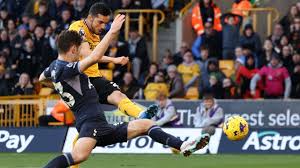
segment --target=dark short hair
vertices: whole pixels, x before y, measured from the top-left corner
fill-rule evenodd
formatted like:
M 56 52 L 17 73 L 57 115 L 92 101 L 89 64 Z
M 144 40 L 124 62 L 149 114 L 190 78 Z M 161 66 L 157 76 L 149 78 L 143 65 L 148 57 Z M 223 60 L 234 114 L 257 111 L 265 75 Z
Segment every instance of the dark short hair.
M 80 35 L 75 31 L 73 31 L 65 30 L 60 33 L 57 40 L 57 45 L 58 53 L 61 54 L 67 53 L 73 45 L 74 46 L 79 47 L 82 41 L 82 39 Z
M 111 14 L 111 10 L 110 9 L 105 3 L 99 3 L 101 2 L 97 3 L 96 3 L 91 6 L 89 11 L 89 15 L 96 16 L 99 14 L 105 16 L 107 16 Z

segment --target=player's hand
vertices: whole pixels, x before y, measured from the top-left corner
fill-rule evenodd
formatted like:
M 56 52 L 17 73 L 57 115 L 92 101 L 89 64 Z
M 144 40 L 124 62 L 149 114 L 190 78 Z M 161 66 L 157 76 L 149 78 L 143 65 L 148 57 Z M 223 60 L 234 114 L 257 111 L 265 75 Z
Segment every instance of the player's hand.
M 122 66 L 127 64 L 129 62 L 129 58 L 124 56 L 120 57 L 118 57 L 114 59 L 114 63 L 117 64 L 121 64 Z
M 111 25 L 110 32 L 114 34 L 117 33 L 118 33 L 122 26 L 125 20 L 125 15 L 119 14 L 114 18 L 114 20 Z
M 257 95 L 256 94 L 255 90 L 251 90 L 251 95 L 253 96 Z

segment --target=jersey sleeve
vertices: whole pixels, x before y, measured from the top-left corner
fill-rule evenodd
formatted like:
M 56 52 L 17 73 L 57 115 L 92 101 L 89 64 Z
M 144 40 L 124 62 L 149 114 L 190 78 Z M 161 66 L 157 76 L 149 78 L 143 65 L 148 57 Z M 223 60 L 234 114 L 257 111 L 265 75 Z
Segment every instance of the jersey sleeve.
M 64 70 L 61 76 L 64 79 L 70 78 L 78 75 L 81 74 L 79 67 L 79 62 L 70 62 L 72 63 L 67 63 L 69 64 L 65 65 Z
M 290 77 L 288 71 L 284 66 L 283 69 L 283 75 L 284 79 L 286 79 Z
M 46 78 L 50 78 L 51 76 L 50 68 L 48 66 L 43 72 L 43 73 Z
M 86 42 L 85 32 L 81 25 L 80 26 L 80 22 L 76 21 L 78 22 L 73 22 L 75 23 L 71 24 L 68 30 L 76 31 L 82 38 L 83 42 Z

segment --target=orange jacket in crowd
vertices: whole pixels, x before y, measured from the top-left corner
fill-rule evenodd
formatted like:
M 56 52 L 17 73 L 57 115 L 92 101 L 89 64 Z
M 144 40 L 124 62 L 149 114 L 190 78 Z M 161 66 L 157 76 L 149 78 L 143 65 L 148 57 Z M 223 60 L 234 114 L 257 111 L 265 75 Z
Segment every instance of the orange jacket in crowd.
M 195 31 L 198 35 L 202 35 L 204 32 L 204 25 L 201 14 L 200 5 L 198 2 L 193 8 L 192 11 L 192 25 Z M 213 6 L 214 10 L 214 17 L 213 28 L 217 31 L 222 31 L 221 18 L 221 12 L 220 8 L 219 8 L 215 5 Z
M 73 114 L 72 112 L 66 104 L 61 100 L 59 100 L 55 106 L 54 105 L 52 112 L 51 110 L 51 115 L 57 120 L 61 122 L 63 122 L 67 125 L 70 125 L 74 123 L 74 119 L 75 119 Z
M 251 9 L 252 7 L 252 5 L 250 1 L 248 0 L 242 0 L 238 3 L 233 3 L 232 8 L 232 13 L 240 16 L 246 17 L 250 14 L 249 13 L 248 11 L 244 11 L 241 9 Z

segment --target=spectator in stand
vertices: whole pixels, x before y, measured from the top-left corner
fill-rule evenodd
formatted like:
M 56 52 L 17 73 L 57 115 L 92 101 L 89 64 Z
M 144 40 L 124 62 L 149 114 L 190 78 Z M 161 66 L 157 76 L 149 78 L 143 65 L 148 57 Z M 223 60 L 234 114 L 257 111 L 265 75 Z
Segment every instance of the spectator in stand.
M 294 18 L 292 23 L 290 27 L 290 32 L 289 33 L 299 32 L 298 33 L 300 32 L 300 16 L 298 16 Z
M 291 73 L 292 87 L 291 98 L 298 98 L 299 100 L 300 96 L 300 54 L 298 53 L 297 53 L 293 55 L 293 66 L 292 64 L 293 69 Z
M 292 70 L 291 68 L 293 64 L 292 59 L 292 50 L 291 46 L 285 45 L 287 46 L 283 46 L 281 53 L 283 65 L 285 67 L 289 70 L 289 71 L 291 75 Z
M 5 96 L 9 94 L 10 90 L 8 86 L 9 86 L 9 81 L 8 81 L 10 77 L 8 71 L 9 64 L 6 58 L 6 56 L 4 52 L 0 52 L 0 96 Z
M 257 59 L 261 51 L 261 46 L 262 46 L 261 42 L 260 37 L 256 32 L 254 32 L 253 26 L 251 24 L 247 24 L 244 29 L 243 32 L 242 36 L 240 38 L 240 44 L 243 48 L 247 48 L 251 50 L 254 54 Z
M 74 20 L 79 20 L 86 17 L 88 14 L 89 8 L 87 2 L 87 0 L 74 0 L 73 6 L 74 10 L 73 8 L 73 14 Z
M 260 81 L 258 85 L 258 86 L 255 90 L 255 95 L 253 96 L 251 95 L 250 90 L 250 82 L 251 80 L 254 76 L 256 74 L 259 72 L 259 69 L 255 68 L 255 59 L 253 55 L 251 54 L 246 57 L 245 66 L 240 66 L 236 74 L 236 81 L 237 85 L 239 85 L 240 94 L 243 99 L 248 99 L 252 98 L 256 99 L 261 97 L 260 94 L 260 89 L 262 89 L 262 86 Z
M 271 40 L 274 46 L 279 46 L 280 44 L 280 40 L 281 38 L 284 34 L 284 30 L 281 24 L 278 23 L 274 26 L 273 33 L 267 38 Z M 288 32 L 288 29 L 287 30 Z
M 26 73 L 22 73 L 20 76 L 19 81 L 15 86 L 13 90 L 13 94 L 16 95 L 30 95 L 34 94 L 34 89 L 32 84 L 30 80 L 30 76 Z
M 272 41 L 270 39 L 266 39 L 264 43 L 263 50 L 261 56 L 260 55 L 258 62 L 259 60 L 259 65 L 258 67 L 260 68 L 266 65 L 268 65 L 268 64 L 270 61 L 273 54 L 276 54 L 274 49 Z
M 64 30 L 68 29 L 71 23 L 72 23 L 72 19 L 71 10 L 67 8 L 63 10 L 61 14 L 61 21 L 59 23 L 60 30 Z
M 159 110 L 157 114 L 151 119 L 154 120 L 156 124 L 157 125 L 161 127 L 170 127 L 175 128 L 173 127 L 178 127 L 181 125 L 180 120 L 179 114 L 177 114 L 175 106 L 173 104 L 172 100 L 168 99 L 168 97 L 167 96 L 163 94 L 159 94 L 157 98 L 157 103 L 159 106 Z
M 222 107 L 220 107 L 217 103 L 217 102 L 212 93 L 205 93 L 203 97 L 203 100 L 199 106 L 197 107 L 195 116 L 194 117 L 194 123 L 195 127 L 199 127 L 202 128 L 202 134 L 205 133 L 209 133 L 211 136 L 214 135 L 215 131 L 216 127 L 217 128 L 223 123 L 224 119 L 224 113 Z
M 162 62 L 159 66 L 159 69 L 165 72 L 167 72 L 167 70 L 168 66 L 174 64 L 174 62 L 172 54 L 170 50 L 168 48 L 167 50 L 166 48 L 165 53 L 163 57 Z
M 282 52 L 283 45 L 284 46 L 290 45 L 291 48 L 292 46 L 290 44 L 289 39 L 287 35 L 283 35 L 281 38 L 280 43 L 279 47 L 278 45 L 276 49 L 275 47 L 275 51 L 279 52 L 277 53 Z
M 28 30 L 30 34 L 33 34 L 36 26 L 37 26 L 37 20 L 35 18 L 31 18 L 30 17 L 29 22 Z
M 137 84 L 137 82 L 133 77 L 132 73 L 128 72 L 127 71 L 124 75 L 123 80 L 120 86 L 121 92 L 125 94 L 129 99 L 133 99 L 138 97 L 138 94 L 137 94 L 139 90 L 139 88 Z
M 48 25 L 50 21 L 50 16 L 48 14 L 48 7 L 46 2 L 45 1 L 41 1 L 39 4 L 39 8 L 38 12 L 35 16 L 36 19 L 38 24 L 43 26 L 44 27 L 48 26 Z
M 207 22 L 211 22 L 212 24 L 212 28 L 217 31 L 222 31 L 221 18 L 221 10 L 214 4 L 213 0 L 199 0 L 193 8 L 192 11 L 192 25 L 194 29 L 198 36 L 201 36 L 204 32 L 205 26 L 203 25 Z
M 222 81 L 221 81 L 216 78 L 218 77 L 214 75 L 210 75 L 209 78 L 209 86 L 204 89 L 207 90 L 211 90 L 212 93 L 215 98 L 219 99 L 223 99 L 224 97 L 224 90 L 222 86 Z
M 38 59 L 39 64 L 38 65 L 40 68 L 42 70 L 49 66 L 50 64 L 55 58 L 54 54 L 52 52 L 51 45 L 50 47 L 49 39 L 45 37 L 45 33 L 43 27 L 39 25 L 35 28 L 34 35 L 34 44 L 36 51 L 36 53 L 39 57 L 38 56 L 39 60 Z M 42 72 L 37 72 L 40 73 Z
M 9 93 L 8 84 L 8 80 L 6 79 L 8 79 L 6 71 L 4 65 L 1 65 L 1 59 L 4 59 L 0 57 L 0 96 L 7 96 Z
M 200 70 L 199 66 L 194 60 L 191 50 L 189 50 L 184 54 L 183 59 L 183 63 L 178 66 L 178 73 L 182 75 L 183 80 L 184 84 L 184 88 L 187 92 L 190 87 L 194 87 L 198 85 L 198 81 L 201 73 Z
M 209 58 L 210 53 L 209 52 L 209 48 L 207 46 L 203 45 L 203 47 L 202 45 L 200 49 L 201 53 L 201 59 L 198 61 L 196 62 L 198 63 L 200 68 L 200 72 L 205 72 L 207 71 L 206 67 L 207 69 L 207 66 Z
M 25 40 L 29 38 L 30 38 L 30 36 L 28 32 L 28 29 L 26 25 L 20 25 L 18 28 L 18 33 L 14 39 L 12 41 L 11 39 L 12 53 L 13 58 L 18 58 L 21 52 L 22 48 L 24 45 Z
M 183 62 L 183 58 L 184 52 L 185 54 L 188 49 L 189 51 L 189 46 L 186 42 L 182 42 L 181 47 L 180 45 L 180 50 L 174 55 L 173 56 L 174 64 L 177 66 Z
M 19 73 L 23 73 L 23 72 L 27 73 L 31 78 L 36 77 L 37 73 L 42 71 L 41 70 L 39 66 L 38 68 L 39 60 L 39 55 L 37 55 L 37 53 L 34 47 L 34 43 L 32 39 L 31 38 L 27 38 L 29 39 L 26 39 L 24 46 L 19 56 L 16 61 L 18 66 L 17 71 Z M 34 67 L 36 68 L 33 68 Z
M 21 17 L 21 24 L 28 26 L 30 17 L 27 13 L 24 13 Z
M 148 72 L 146 72 L 145 78 L 142 80 L 144 81 L 143 86 L 146 87 L 149 83 L 153 83 L 154 81 L 155 76 L 158 72 L 159 68 L 158 70 L 158 65 L 155 63 L 151 63 L 150 67 L 149 68 Z
M 224 91 L 223 99 L 237 99 L 238 97 L 238 92 L 237 88 L 234 83 L 230 78 L 225 78 L 223 81 L 223 93 Z
M 217 92 L 221 90 L 222 93 L 222 82 L 225 77 L 225 75 L 220 71 L 219 67 L 218 60 L 217 60 L 213 58 L 208 60 L 207 69 L 204 73 L 201 74 L 200 83 L 199 87 L 200 93 L 201 93 L 208 88 L 211 88 L 212 86 L 216 87 L 216 92 Z M 223 94 L 219 94 L 217 98 L 223 97 L 222 96 Z
M 0 31 L 0 49 L 2 52 L 2 49 L 6 47 L 10 47 L 10 43 L 8 33 L 5 29 L 4 29 Z
M 132 28 L 129 33 L 129 38 L 128 42 L 129 46 L 129 56 L 133 66 L 132 65 L 133 74 L 136 79 L 139 79 L 141 72 L 143 72 L 148 69 L 149 61 L 148 53 L 147 48 L 146 41 L 143 36 L 139 35 L 138 31 L 136 28 Z
M 15 20 L 10 19 L 9 21 L 8 19 L 8 23 L 6 27 L 9 34 L 9 38 L 10 40 L 14 39 L 17 33 L 16 25 L 14 21 Z
M 208 46 L 209 50 L 210 56 L 213 57 L 220 59 L 222 58 L 222 33 L 219 32 L 213 29 L 213 27 L 212 22 L 206 22 L 204 26 L 205 27 L 204 31 L 205 30 L 203 34 L 197 37 L 193 44 L 192 49 L 194 55 L 195 53 L 195 57 L 196 59 L 200 59 L 200 57 L 201 53 L 199 53 L 200 49 L 201 46 L 204 45 Z
M 28 2 L 30 1 L 27 0 L 9 0 L 5 3 L 7 3 L 7 7 L 9 15 L 13 17 L 15 19 L 19 18 L 23 13 L 26 7 Z
M 169 65 L 167 69 L 168 76 L 169 94 L 169 98 L 184 98 L 185 94 L 184 88 L 184 84 L 181 75 L 178 73 L 177 68 L 175 65 Z
M 297 2 L 296 5 L 299 12 L 300 10 L 300 2 Z
M 271 59 L 269 65 L 263 67 L 251 80 L 250 88 L 252 97 L 253 96 L 257 95 L 256 94 L 255 90 L 257 85 L 257 82 L 263 79 L 264 79 L 265 86 L 264 91 L 264 98 L 274 98 L 278 99 L 279 98 L 283 98 L 285 99 L 289 98 L 291 90 L 291 80 L 288 71 L 284 66 L 283 68 L 279 55 L 275 54 L 273 54 Z
M 280 24 L 283 26 L 284 30 L 289 30 L 291 25 L 293 22 L 295 17 L 298 16 L 299 16 L 300 13 L 299 12 L 296 5 L 292 5 L 290 8 L 288 13 L 280 20 Z
M 291 43 L 292 47 L 296 50 L 299 50 L 300 46 L 300 32 L 293 32 L 291 35 Z
M 245 55 L 243 51 L 243 48 L 240 46 L 238 46 L 236 47 L 234 53 L 235 51 L 235 59 L 237 60 L 238 59 L 243 60 L 243 63 L 245 63 Z
M 67 9 L 69 7 L 67 3 L 63 0 L 50 0 L 49 5 L 48 11 L 51 18 L 60 18 L 60 17 L 62 14 L 63 10 Z
M 168 96 L 169 96 L 169 93 L 167 84 L 165 82 L 164 76 L 163 72 L 159 72 L 155 75 L 154 82 L 152 83 L 148 83 L 145 89 L 144 90 L 145 99 L 148 100 L 156 100 L 159 94 L 164 94 Z
M 223 59 L 235 59 L 234 56 L 234 50 L 238 44 L 239 43 L 240 33 L 240 28 L 242 24 L 242 16 L 230 14 L 224 14 L 221 19 L 222 21 L 222 28 L 223 26 L 222 37 L 223 41 L 222 43 L 223 45 L 222 50 L 223 48 L 223 53 L 222 55 Z
M 9 18 L 10 20 L 8 13 L 8 12 L 5 8 L 1 8 L 0 11 L 0 29 L 2 29 L 6 26 L 4 25 L 7 25 Z

